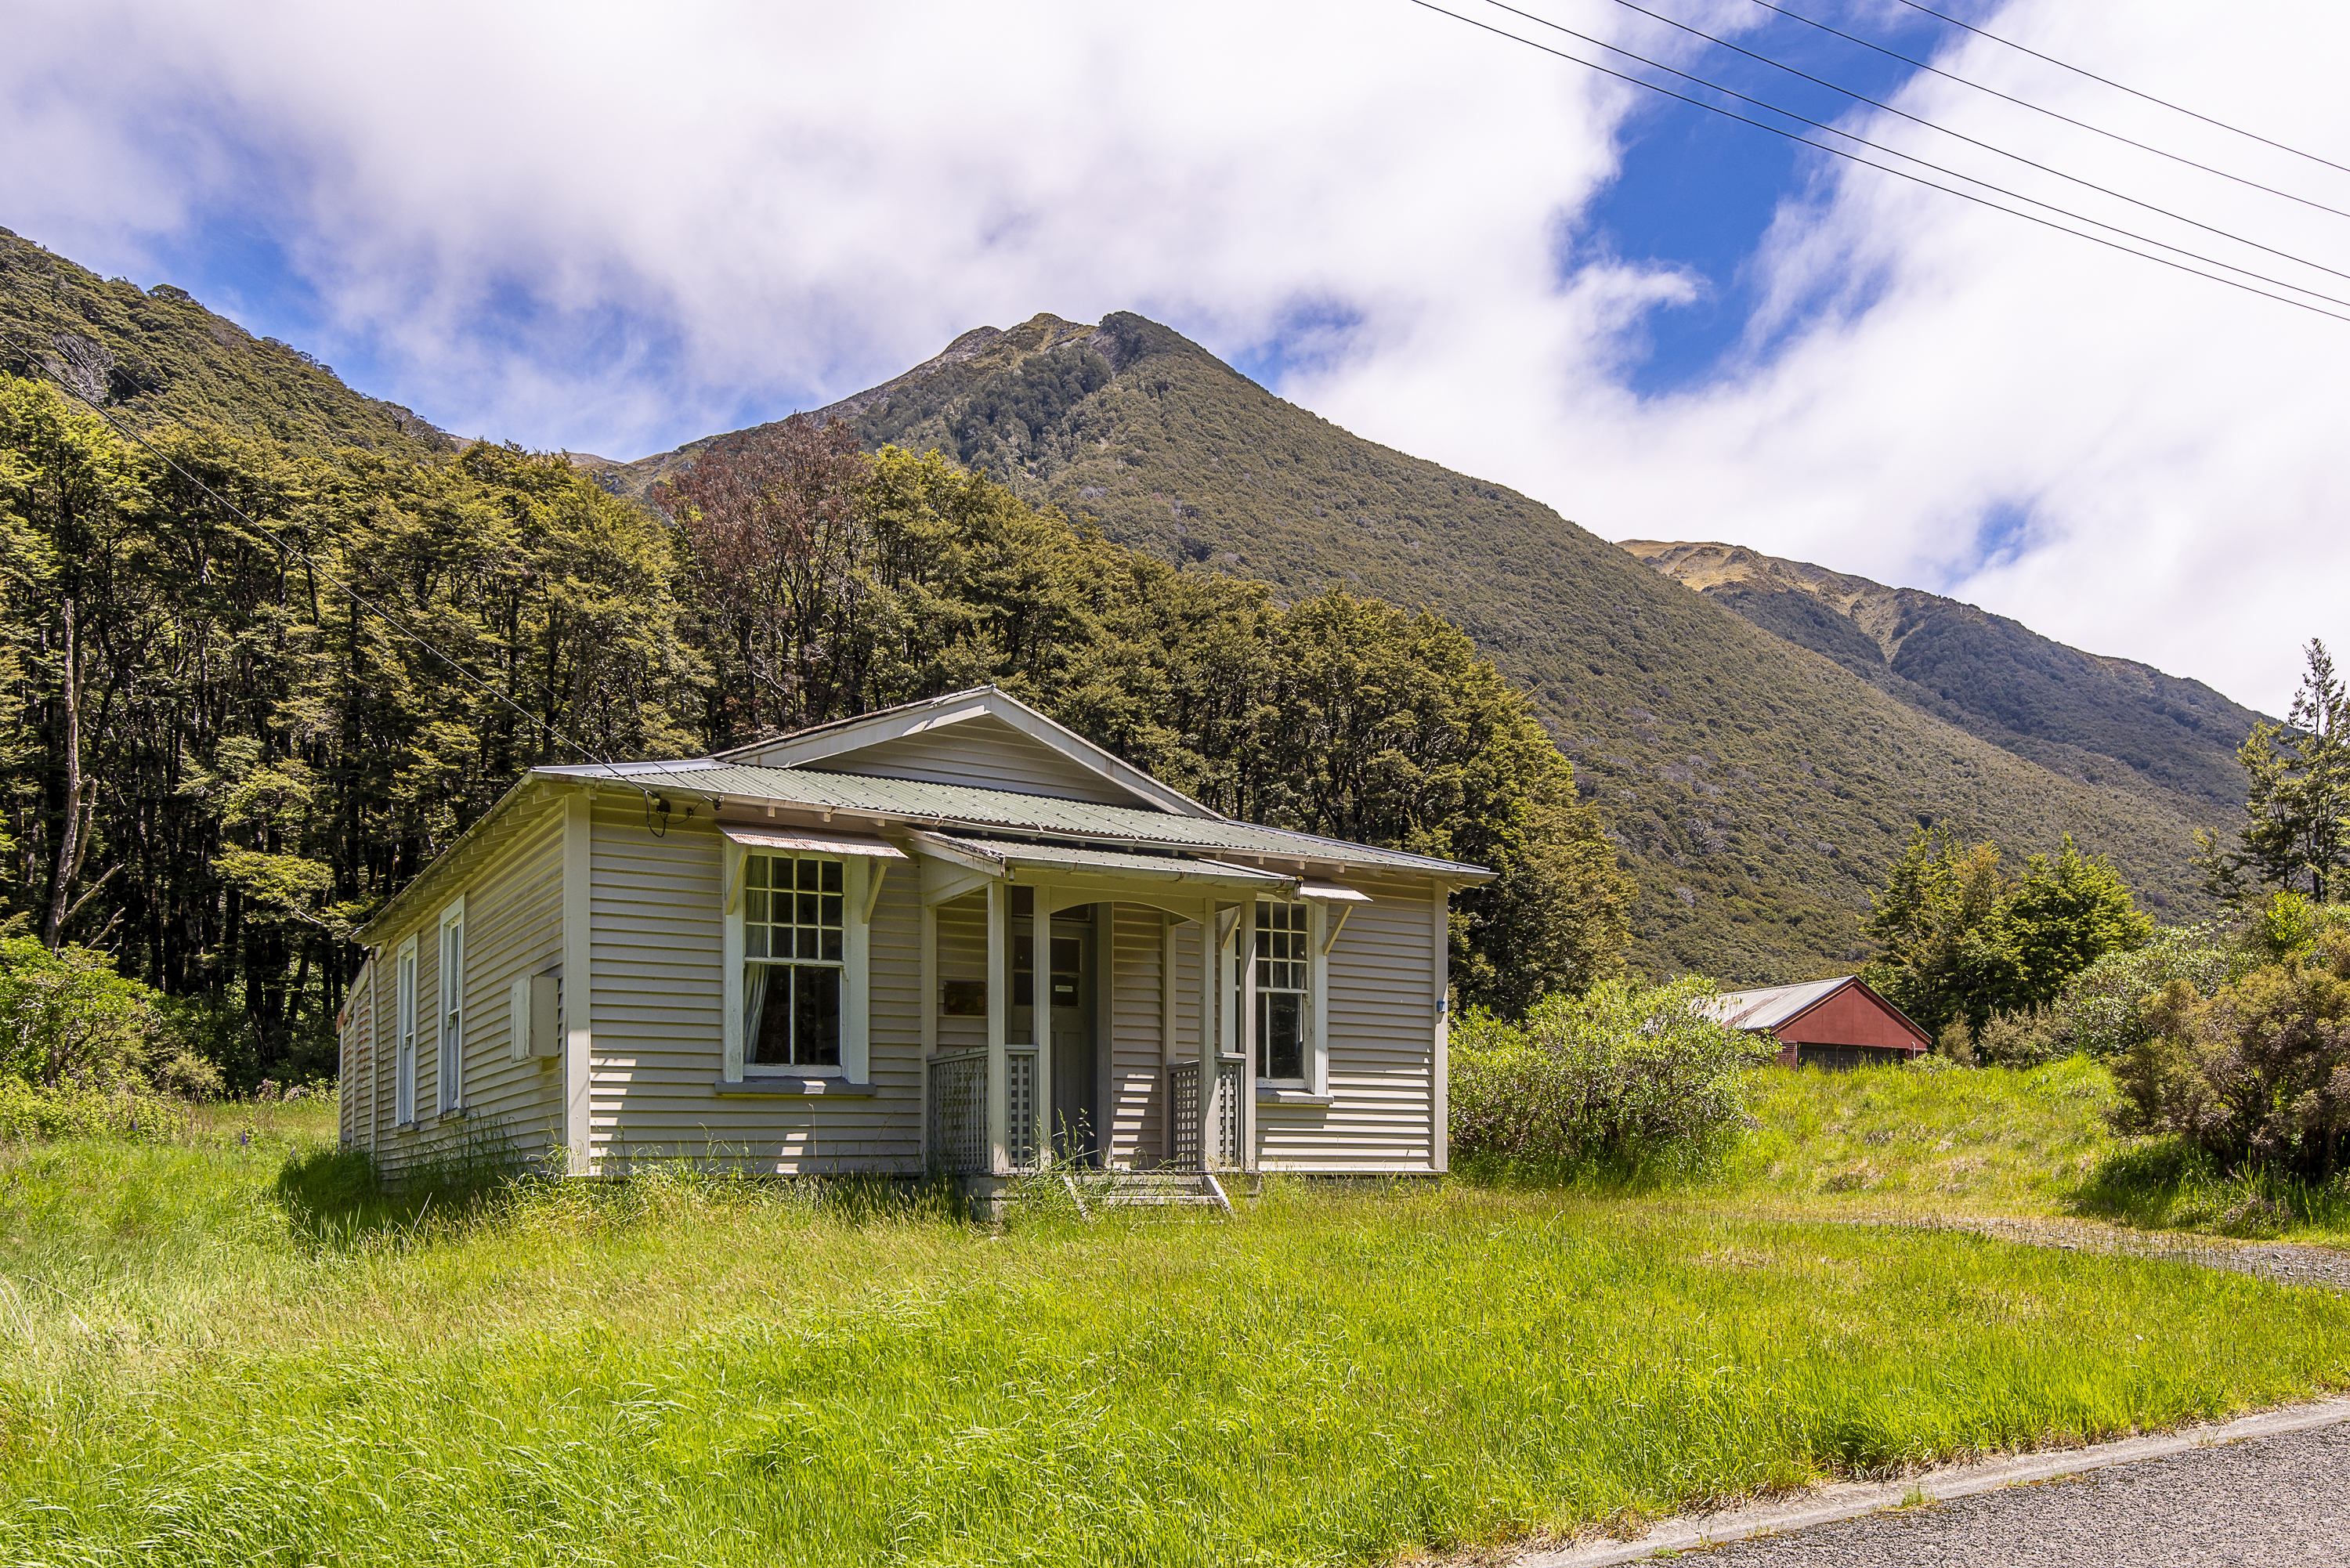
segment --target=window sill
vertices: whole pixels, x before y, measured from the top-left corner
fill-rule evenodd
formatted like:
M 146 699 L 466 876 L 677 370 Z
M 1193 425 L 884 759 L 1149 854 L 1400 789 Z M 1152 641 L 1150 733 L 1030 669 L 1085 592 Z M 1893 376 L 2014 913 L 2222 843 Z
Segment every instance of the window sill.
M 1326 1094 L 1316 1095 L 1305 1088 L 1277 1085 L 1260 1082 L 1257 1087 L 1257 1102 L 1261 1105 L 1291 1105 L 1326 1106 L 1334 1105 L 1334 1096 Z
M 714 1093 L 722 1096 L 833 1096 L 872 1097 L 877 1091 L 871 1083 L 857 1083 L 839 1076 L 807 1076 L 781 1075 L 733 1080 L 719 1079 L 713 1082 Z

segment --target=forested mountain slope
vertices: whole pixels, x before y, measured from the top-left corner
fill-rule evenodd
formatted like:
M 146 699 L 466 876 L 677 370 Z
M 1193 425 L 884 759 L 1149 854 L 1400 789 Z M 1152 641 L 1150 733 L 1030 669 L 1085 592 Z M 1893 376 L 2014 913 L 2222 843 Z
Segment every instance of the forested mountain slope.
M 1889 694 L 1835 660 L 1752 624 L 1523 496 L 1360 439 L 1268 393 L 1170 329 L 1126 313 L 1095 327 L 1043 315 L 1008 332 L 980 327 L 909 374 L 821 411 L 851 421 L 864 444 L 941 451 L 1128 543 L 1197 570 L 1257 576 L 1296 597 L 1335 583 L 1452 618 L 1526 689 L 1605 814 L 1642 889 L 1634 919 L 1637 953 L 1654 968 L 1698 968 L 1736 981 L 1792 979 L 1856 961 L 1870 889 L 1919 822 L 1948 822 L 2022 850 L 2050 846 L 2068 830 L 2090 849 L 2108 851 L 2155 907 L 2183 916 L 2203 906 L 2189 860 L 2191 827 L 2221 814 L 2191 810 L 2173 792 L 2064 775 Z M 607 487 L 638 494 L 711 445 L 597 469 Z
M 2142 663 L 2085 653 L 2042 636 L 2015 620 L 1922 590 L 1898 588 L 1729 544 L 1632 540 L 1623 549 L 1767 630 L 1823 653 L 1898 700 L 2066 776 L 2133 789 L 2212 821 L 2240 816 L 2246 786 L 2235 749 L 2262 717 L 2198 681 L 2172 677 Z
M 296 442 L 353 446 L 407 455 L 454 450 L 458 443 L 410 410 L 358 393 L 313 357 L 271 338 L 256 338 L 237 324 L 208 310 L 182 290 L 164 284 L 145 292 L 125 279 L 109 280 L 0 227 L 0 371 L 23 376 L 56 374 L 132 424 L 229 422 Z

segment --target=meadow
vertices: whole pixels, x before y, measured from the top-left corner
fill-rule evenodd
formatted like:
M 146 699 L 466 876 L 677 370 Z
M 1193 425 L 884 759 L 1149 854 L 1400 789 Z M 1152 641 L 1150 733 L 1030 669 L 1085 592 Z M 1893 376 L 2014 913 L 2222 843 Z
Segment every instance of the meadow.
M 304 1209 L 280 1182 L 290 1156 L 314 1201 L 334 1189 L 325 1107 L 221 1107 L 165 1137 L 17 1143 L 0 1155 L 0 1558 L 57 1563 L 1360 1563 L 1599 1529 L 1690 1503 L 1978 1451 L 2074 1441 L 2223 1414 L 2350 1383 L 2350 1302 L 2164 1262 L 2039 1251 L 1960 1234 L 1840 1223 L 1850 1192 L 1811 1195 L 1766 1125 L 1815 1093 L 1804 1081 L 1767 1085 L 1749 1164 L 1714 1192 L 1633 1197 L 1417 1185 L 1337 1190 L 1275 1181 L 1237 1221 L 1123 1212 L 1091 1224 L 1043 1206 L 993 1233 L 902 1196 L 662 1176 Z M 1894 1158 L 1862 1127 L 1854 1145 L 1885 1171 Z

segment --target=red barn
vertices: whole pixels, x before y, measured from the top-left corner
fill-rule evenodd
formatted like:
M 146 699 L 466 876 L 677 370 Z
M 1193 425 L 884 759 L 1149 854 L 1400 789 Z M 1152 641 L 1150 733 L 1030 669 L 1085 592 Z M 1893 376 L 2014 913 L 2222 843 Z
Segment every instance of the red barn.
M 1714 999 L 1707 1011 L 1721 1022 L 1751 1033 L 1767 1034 L 1782 1044 L 1777 1060 L 1785 1066 L 1814 1065 L 1844 1070 L 1866 1064 L 1902 1064 L 1932 1049 L 1933 1040 L 1919 1027 L 1856 975 L 1797 984 L 1727 992 Z

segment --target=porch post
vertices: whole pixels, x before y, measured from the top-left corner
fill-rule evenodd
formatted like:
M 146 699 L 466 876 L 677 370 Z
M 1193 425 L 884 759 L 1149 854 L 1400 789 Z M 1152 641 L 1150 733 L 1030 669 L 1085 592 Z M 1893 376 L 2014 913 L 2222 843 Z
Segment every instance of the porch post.
M 1056 1128 L 1054 1098 L 1050 940 L 1051 936 L 1051 902 L 1047 887 L 1037 885 L 1032 890 L 1032 1043 L 1035 1051 L 1035 1109 L 1041 1127 L 1036 1146 L 1040 1162 L 1050 1162 Z
M 916 887 L 918 908 L 920 1054 L 920 1058 L 918 1147 L 923 1168 L 927 1169 L 937 1152 L 930 1146 L 931 1118 L 930 1096 L 932 1059 L 937 1052 L 940 992 L 937 959 L 937 908 L 921 898 L 919 878 Z
M 1200 1119 L 1198 1149 L 1202 1171 L 1214 1167 L 1217 1128 L 1216 1100 L 1219 1033 L 1216 1010 L 1222 956 L 1216 932 L 1216 903 L 1212 897 L 1204 900 L 1201 926 L 1201 992 L 1199 1015 L 1198 1053 L 1200 1081 L 1196 1110 Z
M 1253 1173 L 1257 1168 L 1257 1082 L 1260 1044 L 1257 1035 L 1255 898 L 1248 895 L 1243 903 L 1234 940 L 1241 993 L 1236 1031 L 1243 1060 L 1239 1075 L 1241 1165 L 1243 1172 Z
M 1007 1030 L 1009 986 L 1007 893 L 1003 880 L 990 880 L 986 886 L 987 929 L 986 1030 L 988 1053 L 986 1116 L 991 1154 L 990 1171 L 998 1177 L 1009 1174 L 1008 1146 L 1008 1076 Z

